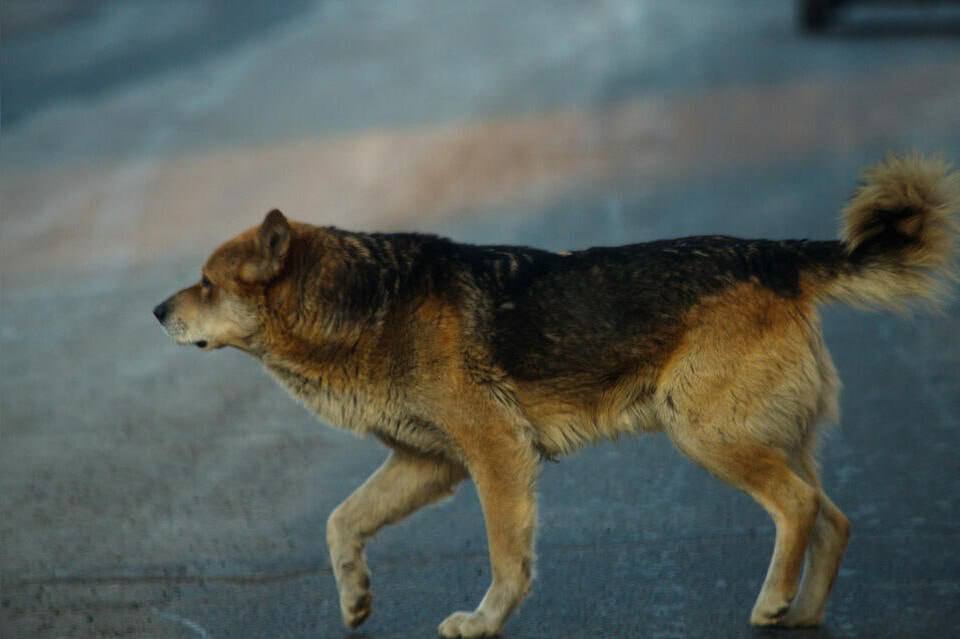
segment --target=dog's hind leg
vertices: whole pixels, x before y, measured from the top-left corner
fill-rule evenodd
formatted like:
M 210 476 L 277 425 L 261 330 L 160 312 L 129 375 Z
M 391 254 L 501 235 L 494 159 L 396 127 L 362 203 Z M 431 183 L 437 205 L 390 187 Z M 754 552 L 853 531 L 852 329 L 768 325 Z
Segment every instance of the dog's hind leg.
M 753 609 L 750 620 L 755 625 L 775 625 L 781 622 L 797 593 L 807 545 L 820 508 L 819 491 L 798 476 L 790 467 L 787 455 L 778 448 L 721 436 L 720 431 L 704 427 L 671 432 L 671 436 L 682 451 L 716 475 L 748 493 L 770 514 L 776 526 L 776 541 L 766 577 Z
M 820 511 L 813 529 L 801 588 L 796 600 L 783 620 L 783 624 L 789 626 L 815 626 L 822 622 L 828 596 L 836 578 L 850 534 L 850 525 L 847 518 L 822 490 L 815 462 L 811 452 L 805 450 L 797 462 L 804 480 L 819 489 Z
M 836 414 L 837 377 L 823 343 L 816 309 L 802 295 L 790 300 L 753 284 L 731 288 L 729 293 L 708 301 L 691 318 L 689 331 L 660 374 L 657 382 L 658 410 L 667 432 L 681 450 L 718 476 L 750 494 L 769 513 L 776 527 L 775 545 L 767 574 L 749 619 L 756 625 L 781 625 L 799 590 L 806 552 L 822 507 L 826 522 L 833 517 L 832 503 L 822 501 L 819 486 L 806 476 L 795 455 L 807 447 L 817 422 Z
M 372 599 L 369 589 L 369 573 L 363 551 L 366 541 L 382 527 L 400 520 L 422 507 L 451 494 L 456 484 L 467 476 L 462 467 L 436 459 L 421 457 L 395 450 L 379 469 L 330 514 L 327 526 L 327 538 L 331 561 L 340 596 L 340 604 L 344 623 L 349 627 L 356 627 L 366 620 L 371 611 Z

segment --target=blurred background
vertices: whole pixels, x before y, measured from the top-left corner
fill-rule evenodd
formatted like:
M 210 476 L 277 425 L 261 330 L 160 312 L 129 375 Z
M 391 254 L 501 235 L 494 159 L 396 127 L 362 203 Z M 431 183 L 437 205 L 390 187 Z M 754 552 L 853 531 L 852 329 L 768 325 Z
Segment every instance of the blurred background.
M 217 244 L 278 207 L 295 219 L 362 230 L 421 230 L 473 242 L 520 243 L 562 249 L 709 233 L 762 237 L 835 238 L 838 213 L 863 167 L 892 150 L 938 152 L 960 162 L 960 7 L 949 3 L 853 4 L 759 0 L 380 1 L 292 0 L 3 0 L 0 207 L 0 637 L 427 637 L 449 612 L 475 606 L 489 580 L 482 518 L 472 487 L 465 485 L 455 499 L 383 532 L 369 547 L 375 613 L 357 635 L 343 631 L 324 539 L 325 516 L 386 457 L 381 446 L 319 425 L 242 354 L 176 348 L 150 315 L 155 303 L 198 278 L 203 259 Z M 960 309 L 955 302 L 939 315 L 918 314 L 913 320 L 836 308 L 825 311 L 825 333 L 845 383 L 843 426 L 826 439 L 823 456 L 826 489 L 853 520 L 854 536 L 822 629 L 789 633 L 790 637 L 936 637 L 955 632 L 952 610 L 960 596 L 960 378 Z M 652 436 L 594 448 L 543 469 L 536 591 L 505 629 L 507 637 L 767 637 L 781 632 L 751 630 L 746 621 L 772 546 L 772 526 L 758 506 L 681 458 L 663 437 Z

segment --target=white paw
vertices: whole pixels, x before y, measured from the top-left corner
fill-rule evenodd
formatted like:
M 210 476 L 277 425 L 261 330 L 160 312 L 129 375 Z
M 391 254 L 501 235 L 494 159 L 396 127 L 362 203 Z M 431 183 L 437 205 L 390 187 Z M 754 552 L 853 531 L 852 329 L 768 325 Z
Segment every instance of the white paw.
M 470 639 L 480 637 L 495 637 L 499 630 L 499 624 L 480 612 L 457 612 L 452 614 L 443 621 L 438 628 L 439 634 L 445 638 L 453 638 Z

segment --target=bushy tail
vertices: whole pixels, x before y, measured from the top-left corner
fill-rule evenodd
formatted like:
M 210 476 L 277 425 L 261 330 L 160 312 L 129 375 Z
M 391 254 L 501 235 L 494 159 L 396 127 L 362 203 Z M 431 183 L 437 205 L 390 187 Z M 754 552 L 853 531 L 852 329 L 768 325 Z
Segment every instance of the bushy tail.
M 960 224 L 960 172 L 955 171 L 942 159 L 928 159 L 915 154 L 901 157 L 891 156 L 881 163 L 865 171 L 863 182 L 843 212 L 840 247 L 845 254 L 842 266 L 831 273 L 823 273 L 819 289 L 823 296 L 854 304 L 900 309 L 913 300 L 938 304 L 949 290 L 948 285 L 957 279 L 955 252 Z

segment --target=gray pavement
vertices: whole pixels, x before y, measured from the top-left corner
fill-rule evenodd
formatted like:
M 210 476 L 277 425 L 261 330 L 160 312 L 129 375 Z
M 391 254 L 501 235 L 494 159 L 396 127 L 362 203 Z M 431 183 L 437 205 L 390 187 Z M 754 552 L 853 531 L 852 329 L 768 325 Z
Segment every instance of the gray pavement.
M 960 15 L 949 7 L 912 11 L 854 7 L 834 32 L 813 40 L 794 33 L 791 3 L 754 0 L 726 3 L 607 0 L 603 2 L 239 2 L 57 1 L 39 9 L 15 0 L 3 5 L 0 273 L 0 637 L 428 637 L 448 612 L 476 605 L 489 579 L 481 512 L 472 488 L 382 533 L 369 547 L 375 613 L 354 636 L 342 628 L 324 540 L 325 516 L 386 456 L 381 446 L 320 425 L 241 354 L 175 348 L 148 312 L 159 299 L 194 278 L 207 251 L 276 205 L 295 218 L 362 229 L 420 229 L 465 240 L 569 248 L 714 232 L 763 237 L 833 237 L 838 210 L 862 167 L 890 149 L 941 151 L 960 163 Z M 826 438 L 823 456 L 826 489 L 851 518 L 855 532 L 822 629 L 807 631 L 753 630 L 746 620 L 772 545 L 772 526 L 757 505 L 686 461 L 659 435 L 597 446 L 542 470 L 536 590 L 504 630 L 507 637 L 945 637 L 953 634 L 960 591 L 960 305 L 907 319 L 830 307 L 824 331 L 845 384 L 842 425 Z

